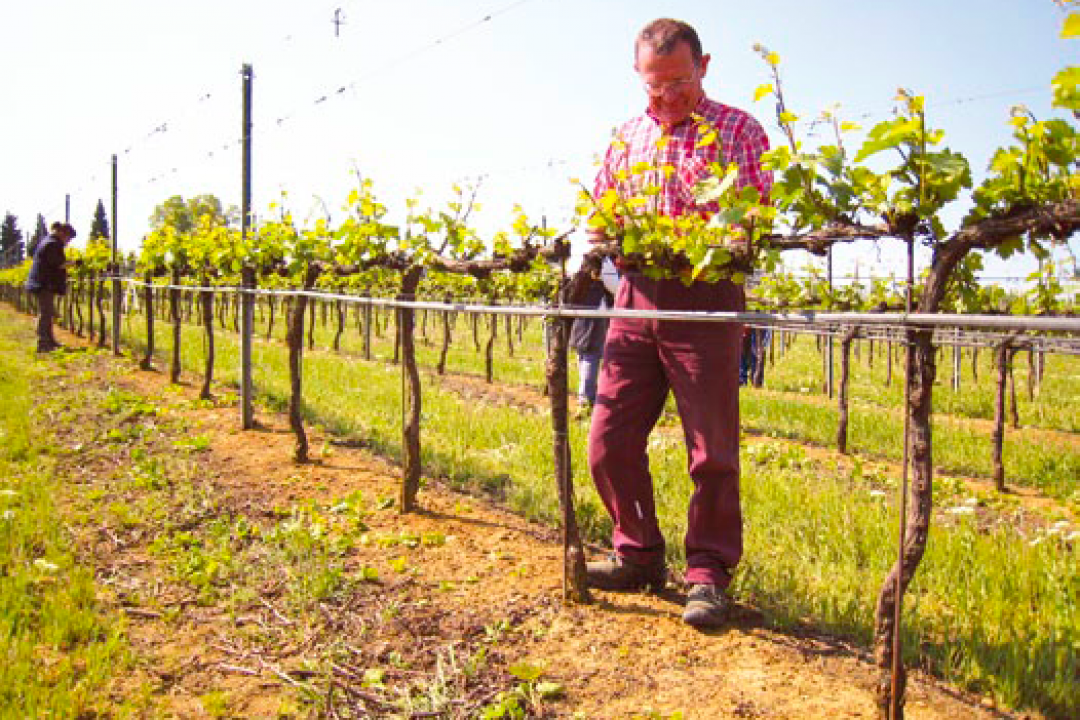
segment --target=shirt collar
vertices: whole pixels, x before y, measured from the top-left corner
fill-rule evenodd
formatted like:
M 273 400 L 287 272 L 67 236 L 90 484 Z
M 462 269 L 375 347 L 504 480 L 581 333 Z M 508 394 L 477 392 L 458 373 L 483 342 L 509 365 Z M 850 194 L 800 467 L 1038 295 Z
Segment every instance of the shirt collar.
M 694 122 L 694 116 L 704 116 L 705 107 L 709 101 L 704 92 L 689 116 L 671 128 L 681 127 L 687 123 Z M 646 116 L 650 118 L 656 125 L 660 126 L 661 124 L 659 120 L 650 108 L 646 107 Z

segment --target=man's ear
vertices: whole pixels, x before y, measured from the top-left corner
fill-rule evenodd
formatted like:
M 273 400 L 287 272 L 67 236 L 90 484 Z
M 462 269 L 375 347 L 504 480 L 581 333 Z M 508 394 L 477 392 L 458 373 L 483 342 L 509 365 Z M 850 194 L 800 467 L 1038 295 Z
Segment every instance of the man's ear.
M 711 59 L 711 55 L 706 53 L 702 55 L 700 63 L 700 74 L 703 79 L 706 75 L 709 63 Z

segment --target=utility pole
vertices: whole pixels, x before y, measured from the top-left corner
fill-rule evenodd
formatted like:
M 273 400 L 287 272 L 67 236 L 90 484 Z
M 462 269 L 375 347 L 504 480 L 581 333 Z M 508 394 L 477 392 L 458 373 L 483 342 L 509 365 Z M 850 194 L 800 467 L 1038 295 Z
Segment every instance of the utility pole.
M 254 308 L 254 295 L 250 292 L 254 287 L 255 271 L 250 266 L 242 269 L 243 294 L 242 299 L 241 363 L 242 427 L 246 430 L 254 428 L 253 388 L 252 381 L 252 347 Z M 249 233 L 251 224 L 252 96 L 253 72 L 251 64 L 243 64 L 242 69 L 242 237 L 245 244 Z
M 70 223 L 70 194 L 65 194 L 65 223 Z
M 336 8 L 334 12 L 334 18 L 332 21 L 335 27 L 335 37 L 340 37 L 340 29 L 341 25 L 345 24 L 341 14 L 342 13 L 341 8 Z

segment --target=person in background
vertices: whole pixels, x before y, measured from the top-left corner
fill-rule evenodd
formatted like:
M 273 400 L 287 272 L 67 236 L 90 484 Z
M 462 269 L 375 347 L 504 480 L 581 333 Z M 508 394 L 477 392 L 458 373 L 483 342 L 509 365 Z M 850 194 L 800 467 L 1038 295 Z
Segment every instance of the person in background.
M 770 328 L 754 327 L 744 327 L 740 364 L 740 385 L 751 384 L 755 387 L 762 387 L 764 380 L 765 354 L 771 342 L 772 332 Z
M 578 355 L 578 367 L 579 373 L 577 418 L 581 419 L 588 416 L 596 402 L 597 384 L 609 322 L 607 318 L 582 318 L 575 318 L 571 331 L 569 344 Z M 610 259 L 605 259 L 601 277 L 593 282 L 582 300 L 582 305 L 591 308 L 607 309 L 613 306 L 614 296 L 618 283 L 617 271 Z
M 50 234 L 36 247 L 27 283 L 27 289 L 37 298 L 39 309 L 37 328 L 37 352 L 42 353 L 50 352 L 61 347 L 54 337 L 53 330 L 53 323 L 56 311 L 55 297 L 65 295 L 67 287 L 67 277 L 65 247 L 76 235 L 75 229 L 68 223 L 54 222 L 51 227 Z
M 739 364 L 742 328 L 738 323 L 704 323 L 617 318 L 610 325 L 589 437 L 589 464 L 597 491 L 613 521 L 613 558 L 586 564 L 588 585 L 609 590 L 659 590 L 666 585 L 665 541 L 659 528 L 647 452 L 649 435 L 661 416 L 669 391 L 674 393 L 687 444 L 689 474 L 695 487 L 689 503 L 685 544 L 689 591 L 682 619 L 690 625 L 706 627 L 723 624 L 731 607 L 726 591 L 743 550 L 739 479 Z M 763 127 L 747 113 L 707 98 L 702 84 L 710 63 L 695 29 L 684 22 L 664 18 L 649 23 L 636 37 L 634 65 L 649 101 L 645 113 L 624 124 L 607 151 L 595 182 L 593 197 L 600 198 L 612 188 L 625 200 L 644 195 L 644 181 L 633 169 L 643 163 L 672 168 L 651 198 L 656 212 L 673 217 L 694 212 L 716 212 L 717 206 L 697 204 L 692 188 L 708 175 L 710 162 L 737 163 L 737 187 L 755 186 L 764 199 L 772 186 L 771 174 L 761 168 L 760 157 L 769 147 Z M 706 311 L 743 311 L 745 306 L 744 288 L 729 281 L 684 283 L 678 279 L 653 279 L 624 262 L 615 309 Z M 718 132 L 719 143 L 700 143 L 706 124 Z M 593 236 L 593 242 L 613 241 L 601 231 Z

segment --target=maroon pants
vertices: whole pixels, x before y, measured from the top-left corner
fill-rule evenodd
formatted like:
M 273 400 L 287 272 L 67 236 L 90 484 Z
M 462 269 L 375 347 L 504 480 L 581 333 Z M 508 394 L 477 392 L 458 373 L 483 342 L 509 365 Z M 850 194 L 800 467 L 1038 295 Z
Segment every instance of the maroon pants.
M 609 329 L 589 439 L 589 462 L 596 488 L 614 522 L 613 544 L 617 554 L 642 565 L 662 561 L 665 545 L 656 516 L 653 485 L 647 457 L 647 441 L 662 412 L 669 390 L 674 393 L 688 451 L 688 470 L 695 488 L 689 503 L 686 545 L 688 583 L 727 586 L 742 553 L 742 522 L 739 489 L 739 360 L 742 325 L 737 323 L 613 319 Z M 742 311 L 746 305 L 742 288 L 730 282 L 684 284 L 677 280 L 653 280 L 632 272 L 622 277 L 615 308 L 650 310 Z

